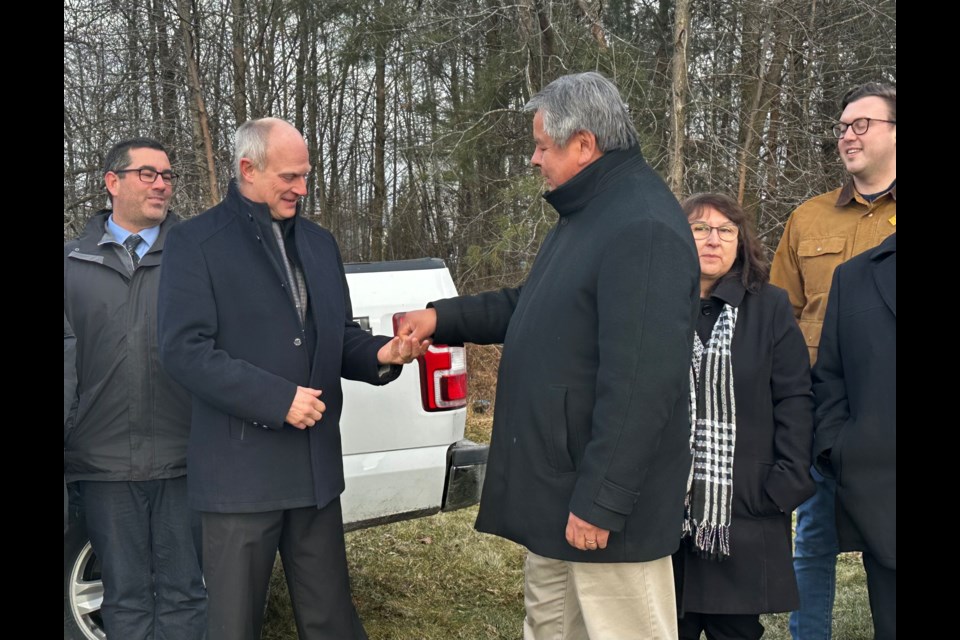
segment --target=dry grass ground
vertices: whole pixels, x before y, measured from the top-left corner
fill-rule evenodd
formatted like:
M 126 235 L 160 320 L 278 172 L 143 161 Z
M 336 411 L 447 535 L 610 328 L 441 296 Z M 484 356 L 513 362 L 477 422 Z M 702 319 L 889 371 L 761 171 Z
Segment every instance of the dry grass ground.
M 371 640 L 514 640 L 520 638 L 523 614 L 522 573 L 524 550 L 512 543 L 473 530 L 476 507 L 456 512 L 354 532 L 347 535 L 347 547 L 355 602 Z M 872 631 L 862 566 L 858 556 L 844 553 L 839 562 L 837 599 L 834 622 L 835 640 L 869 640 Z M 268 640 L 291 640 L 297 637 L 279 561 L 274 577 L 263 637 Z M 788 640 L 787 615 L 764 616 L 765 639 Z M 468 423 L 468 437 L 482 442 L 489 439 L 491 416 L 472 416 Z

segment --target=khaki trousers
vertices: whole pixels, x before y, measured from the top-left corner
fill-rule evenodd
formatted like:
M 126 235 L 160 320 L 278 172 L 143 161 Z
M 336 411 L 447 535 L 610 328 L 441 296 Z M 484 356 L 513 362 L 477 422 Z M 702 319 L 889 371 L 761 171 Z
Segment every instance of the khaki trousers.
M 670 556 L 648 562 L 626 563 L 581 563 L 549 559 L 528 551 L 525 567 L 525 601 L 524 640 L 676 640 L 678 636 L 676 603 L 672 564 Z

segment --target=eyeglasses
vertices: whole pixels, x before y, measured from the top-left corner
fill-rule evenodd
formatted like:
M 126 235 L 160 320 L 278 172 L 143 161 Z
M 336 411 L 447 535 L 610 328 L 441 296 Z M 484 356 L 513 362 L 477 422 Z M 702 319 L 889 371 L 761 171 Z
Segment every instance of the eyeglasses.
M 896 120 L 889 120 L 863 117 L 855 119 L 850 123 L 839 122 L 832 127 L 832 131 L 836 138 L 842 138 L 845 134 L 848 128 L 852 128 L 853 132 L 857 135 L 864 135 L 869 129 L 871 122 L 882 122 L 896 125 Z
M 689 223 L 695 240 L 707 240 L 710 236 L 712 231 L 716 230 L 721 241 L 728 242 L 732 242 L 737 239 L 739 230 L 736 225 L 725 225 L 714 227 L 702 222 Z
M 169 170 L 159 172 L 152 168 L 144 167 L 136 169 L 124 169 L 113 171 L 114 174 L 132 173 L 134 172 L 138 174 L 140 180 L 145 183 L 152 184 L 156 181 L 158 174 L 165 185 L 173 186 L 179 176 Z

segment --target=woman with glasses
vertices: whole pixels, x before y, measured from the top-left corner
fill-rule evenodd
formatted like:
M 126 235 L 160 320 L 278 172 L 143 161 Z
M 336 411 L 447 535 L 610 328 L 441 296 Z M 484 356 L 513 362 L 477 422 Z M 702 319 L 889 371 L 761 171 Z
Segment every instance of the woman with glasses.
M 793 610 L 800 605 L 792 564 L 791 511 L 813 493 L 814 485 L 809 473 L 812 436 L 812 404 L 808 354 L 785 291 L 768 284 L 768 265 L 742 208 L 731 198 L 718 194 L 699 194 L 682 203 L 695 240 L 701 267 L 701 302 L 691 364 L 691 447 L 693 462 L 689 478 L 681 548 L 674 556 L 680 638 L 699 639 L 704 631 L 709 640 L 761 638 L 764 630 L 758 614 Z

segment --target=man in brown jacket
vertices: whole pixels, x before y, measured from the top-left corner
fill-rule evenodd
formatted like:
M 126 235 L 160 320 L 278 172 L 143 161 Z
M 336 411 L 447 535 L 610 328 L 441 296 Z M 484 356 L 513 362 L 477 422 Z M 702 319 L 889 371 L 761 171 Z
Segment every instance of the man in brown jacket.
M 771 282 L 787 290 L 813 363 L 816 359 L 828 296 L 834 270 L 839 264 L 878 245 L 896 230 L 896 87 L 868 82 L 848 92 L 844 98 L 842 116 L 832 129 L 838 140 L 838 151 L 850 178 L 842 187 L 804 202 L 790 217 L 772 263 Z M 793 639 L 830 639 L 834 595 L 837 543 L 834 500 L 835 486 L 832 480 L 825 481 L 814 469 L 813 474 L 817 482 L 817 494 L 798 508 L 794 563 L 801 599 L 801 609 L 791 615 L 790 626 Z

